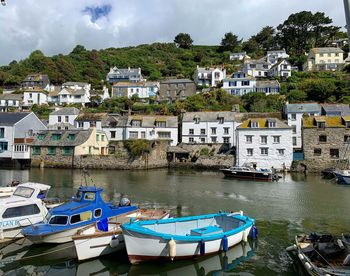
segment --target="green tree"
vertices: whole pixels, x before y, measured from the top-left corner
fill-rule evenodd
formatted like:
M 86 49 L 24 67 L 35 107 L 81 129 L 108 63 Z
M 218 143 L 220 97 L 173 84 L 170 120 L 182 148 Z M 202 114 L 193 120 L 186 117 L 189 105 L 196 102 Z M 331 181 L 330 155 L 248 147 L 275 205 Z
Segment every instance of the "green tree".
M 242 40 L 239 40 L 237 35 L 235 35 L 231 32 L 227 32 L 229 33 L 225 33 L 224 37 L 222 38 L 221 43 L 220 51 L 236 51 L 240 46 L 242 42 Z
M 333 79 L 307 79 L 300 84 L 300 88 L 306 92 L 308 100 L 313 101 L 320 102 L 324 102 L 328 100 L 332 95 L 336 93 L 337 88 Z
M 307 99 L 307 95 L 304 91 L 300 90 L 293 90 L 289 92 L 286 97 L 288 101 L 292 103 L 295 102 L 302 102 L 306 100 Z
M 185 33 L 178 33 L 180 34 L 176 35 L 174 41 L 179 48 L 190 49 L 192 45 L 193 41 L 189 34 Z
M 277 46 L 276 44 L 275 31 L 274 27 L 268 26 L 266 26 L 262 28 L 260 32 L 253 36 L 252 37 L 251 39 L 257 43 L 259 50 L 261 50 L 264 52 L 268 51 L 269 50 L 275 49 Z

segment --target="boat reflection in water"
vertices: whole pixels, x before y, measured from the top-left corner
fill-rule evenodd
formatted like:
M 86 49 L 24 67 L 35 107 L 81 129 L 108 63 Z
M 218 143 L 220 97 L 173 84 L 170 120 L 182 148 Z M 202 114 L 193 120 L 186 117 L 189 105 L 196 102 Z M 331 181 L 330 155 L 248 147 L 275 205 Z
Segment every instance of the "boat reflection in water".
M 14 252 L 11 254 L 3 252 L 3 259 L 0 263 L 0 274 L 13 275 L 70 275 L 80 276 L 91 275 L 162 275 L 220 275 L 224 272 L 231 272 L 239 265 L 253 256 L 255 244 L 241 243 L 226 252 L 198 259 L 172 262 L 166 262 L 161 265 L 157 264 L 151 262 L 137 265 L 130 265 L 125 251 L 89 261 L 79 263 L 75 256 L 74 247 L 65 249 L 66 244 L 62 244 L 54 246 L 25 246 L 21 248 L 23 250 L 16 250 L 16 245 L 13 246 Z

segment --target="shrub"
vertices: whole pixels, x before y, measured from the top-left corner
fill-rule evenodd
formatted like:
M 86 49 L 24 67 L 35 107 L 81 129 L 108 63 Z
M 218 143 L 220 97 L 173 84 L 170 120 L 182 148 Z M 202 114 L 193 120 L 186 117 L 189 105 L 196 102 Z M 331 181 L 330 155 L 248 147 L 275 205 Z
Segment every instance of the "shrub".
M 126 149 L 127 149 L 131 157 L 134 158 L 138 157 L 144 154 L 144 153 L 148 153 L 150 150 L 150 144 L 148 140 L 142 139 L 137 139 L 133 140 L 130 140 L 124 141 L 124 145 Z
M 200 155 L 203 156 L 209 156 L 209 149 L 207 148 L 202 148 L 200 152 Z

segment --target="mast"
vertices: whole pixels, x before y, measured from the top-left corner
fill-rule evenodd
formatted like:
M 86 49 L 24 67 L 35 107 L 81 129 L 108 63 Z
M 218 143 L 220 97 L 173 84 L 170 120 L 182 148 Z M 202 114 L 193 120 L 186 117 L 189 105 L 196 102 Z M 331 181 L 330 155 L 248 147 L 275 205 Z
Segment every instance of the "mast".
M 350 46 L 350 0 L 342 0 L 344 1 L 344 5 L 346 20 L 346 25 L 348 36 L 349 44 Z

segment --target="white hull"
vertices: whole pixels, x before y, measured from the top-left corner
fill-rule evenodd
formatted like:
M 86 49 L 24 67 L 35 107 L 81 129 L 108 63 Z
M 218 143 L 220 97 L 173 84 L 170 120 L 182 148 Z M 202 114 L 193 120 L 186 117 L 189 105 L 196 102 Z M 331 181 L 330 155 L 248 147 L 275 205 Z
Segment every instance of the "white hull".
M 131 263 L 137 263 L 142 261 L 162 259 L 169 260 L 171 259 L 169 255 L 169 248 L 168 244 L 169 240 L 165 240 L 160 237 L 140 234 L 126 230 L 123 230 L 124 237 L 128 255 Z M 182 259 L 200 256 L 200 242 L 180 241 L 175 240 L 176 244 L 176 255 L 174 259 Z M 205 241 L 205 255 L 206 255 L 218 252 L 222 250 L 222 240 Z M 231 247 L 239 243 L 243 240 L 243 236 L 248 237 L 251 227 L 248 227 L 243 231 L 228 237 L 228 247 Z

